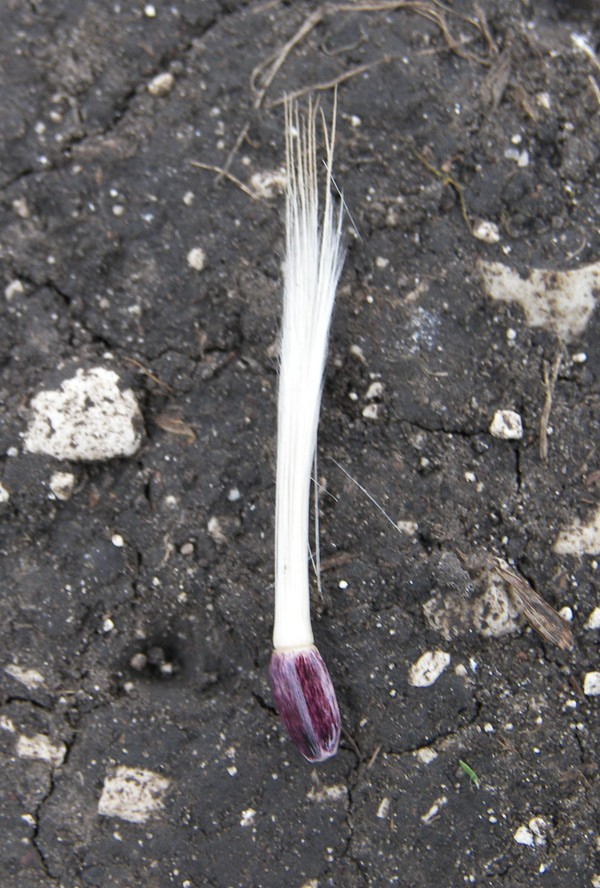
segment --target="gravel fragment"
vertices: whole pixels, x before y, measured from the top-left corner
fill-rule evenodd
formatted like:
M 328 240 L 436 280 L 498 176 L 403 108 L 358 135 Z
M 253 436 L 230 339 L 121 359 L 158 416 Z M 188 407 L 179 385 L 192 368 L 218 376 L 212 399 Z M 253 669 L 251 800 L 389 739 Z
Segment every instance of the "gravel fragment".
M 416 663 L 411 666 L 409 672 L 409 683 L 416 687 L 426 687 L 432 685 L 440 676 L 450 663 L 451 659 L 450 654 L 439 650 L 435 651 L 428 651 L 421 656 Z
M 52 493 L 57 499 L 65 501 L 69 500 L 72 496 L 75 488 L 76 479 L 74 473 L 62 472 L 55 472 L 51 477 L 49 484 L 50 489 Z
M 133 455 L 139 448 L 142 438 L 142 418 L 133 391 L 119 388 L 120 377 L 116 372 L 102 367 L 98 367 L 88 370 L 79 368 L 74 376 L 63 381 L 59 390 L 40 391 L 31 402 L 33 414 L 25 436 L 24 446 L 26 451 L 47 454 L 62 460 L 93 461 Z
M 174 83 L 174 76 L 169 72 L 164 72 L 155 76 L 148 85 L 148 92 L 154 97 L 164 97 L 172 90 Z
M 587 673 L 584 678 L 583 689 L 585 696 L 600 696 L 600 672 L 593 671 Z
M 170 785 L 169 780 L 149 770 L 118 765 L 115 772 L 106 777 L 98 805 L 98 813 L 103 816 L 116 817 L 134 823 L 144 823 L 152 816 L 158 814 L 164 807 L 164 797 Z
M 494 437 L 506 440 L 520 440 L 523 436 L 523 430 L 521 416 L 513 410 L 504 409 L 496 411 L 490 426 L 490 434 Z

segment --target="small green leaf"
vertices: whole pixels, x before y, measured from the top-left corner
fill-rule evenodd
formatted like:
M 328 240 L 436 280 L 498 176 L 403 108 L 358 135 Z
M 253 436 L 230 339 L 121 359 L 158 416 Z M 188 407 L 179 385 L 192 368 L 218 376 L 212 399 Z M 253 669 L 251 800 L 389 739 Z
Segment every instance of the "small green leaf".
M 471 767 L 463 761 L 459 759 L 459 763 L 462 768 L 469 777 L 472 783 L 479 789 L 481 784 L 481 780 Z

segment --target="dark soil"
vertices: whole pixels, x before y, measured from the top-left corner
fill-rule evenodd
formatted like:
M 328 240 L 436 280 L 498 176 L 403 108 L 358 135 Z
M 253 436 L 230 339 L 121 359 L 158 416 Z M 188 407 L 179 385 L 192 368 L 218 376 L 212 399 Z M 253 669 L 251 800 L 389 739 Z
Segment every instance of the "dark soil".
M 600 15 L 596 3 L 500 0 L 355 5 L 219 0 L 137 3 L 102 0 L 6 0 L 0 44 L 3 72 L 0 96 L 0 401 L 1 563 L 0 634 L 1 883 L 19 888 L 166 888 L 372 888 L 480 885 L 576 888 L 600 885 L 597 752 L 600 698 L 582 693 L 586 674 L 598 670 L 598 632 L 584 625 L 600 599 L 597 547 L 577 556 L 555 554 L 554 543 L 577 517 L 588 524 L 599 510 L 600 313 L 596 308 L 584 331 L 563 342 L 551 328 L 530 326 L 520 305 L 491 300 L 481 280 L 480 260 L 501 262 L 526 277 L 531 269 L 576 270 L 600 259 Z M 347 253 L 332 331 L 320 429 L 322 589 L 314 602 L 315 634 L 337 690 L 345 733 L 338 756 L 321 766 L 309 766 L 285 737 L 267 685 L 272 611 L 276 355 L 283 247 L 282 191 L 259 192 L 254 174 L 281 170 L 284 154 L 281 95 L 339 79 L 336 176 L 359 236 L 348 221 Z M 83 367 L 112 367 L 135 393 L 144 419 L 145 439 L 135 456 L 90 463 L 61 461 L 23 448 L 32 397 Z M 485 553 L 503 557 L 556 609 L 571 608 L 575 647 L 563 652 L 526 626 L 501 637 L 483 637 L 468 619 L 443 635 L 424 615 L 425 602 L 482 594 L 453 555 L 472 563 Z M 105 782 L 122 766 L 149 771 L 170 781 L 161 806 L 143 823 L 98 813 Z M 412 687 L 408 671 L 424 652 L 448 652 L 451 664 L 430 687 Z M 521 414 L 525 436 L 513 442 L 489 435 L 494 412 L 507 407 Z M 539 456 L 545 373 L 562 357 L 552 399 L 547 460 Z M 330 458 L 340 463 L 394 518 L 415 525 L 398 533 Z M 55 471 L 74 473 L 75 491 L 62 501 L 49 489 Z M 307 21 L 311 24 L 271 75 L 268 64 Z M 501 240 L 491 244 L 473 235 L 481 219 L 496 224 Z M 251 192 L 190 162 L 228 169 Z M 187 262 L 193 247 L 206 253 L 201 271 Z M 155 96 L 154 77 L 170 72 L 174 80 Z M 323 90 L 320 101 L 328 114 L 333 93 Z M 22 743 L 38 737 L 37 754 Z M 472 782 L 461 759 L 481 778 Z

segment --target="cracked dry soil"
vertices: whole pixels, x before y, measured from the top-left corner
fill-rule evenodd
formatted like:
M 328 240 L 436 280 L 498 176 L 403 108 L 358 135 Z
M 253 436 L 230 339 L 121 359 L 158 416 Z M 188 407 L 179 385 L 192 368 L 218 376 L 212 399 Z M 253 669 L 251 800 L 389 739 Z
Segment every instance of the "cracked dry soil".
M 598 669 L 598 631 L 589 620 L 599 600 L 598 541 L 600 318 L 592 285 L 585 328 L 559 340 L 551 319 L 537 327 L 521 305 L 489 298 L 480 262 L 503 263 L 525 280 L 532 270 L 575 271 L 599 261 L 600 18 L 596 4 L 524 0 L 316 4 L 223 0 L 120 4 L 107 0 L 7 2 L 3 8 L 1 117 L 0 481 L 1 485 L 0 752 L 1 884 L 18 888 L 166 888 L 366 888 L 450 886 L 600 886 L 597 751 L 599 701 L 585 677 Z M 267 685 L 271 622 L 276 338 L 281 285 L 283 133 L 281 95 L 339 80 L 336 176 L 359 234 L 348 223 L 347 254 L 333 325 L 320 431 L 323 596 L 314 600 L 316 636 L 337 688 L 345 733 L 339 755 L 321 767 L 307 766 L 283 734 Z M 136 392 L 146 435 L 135 456 L 84 463 L 24 451 L 31 400 L 77 367 L 109 366 Z M 482 635 L 468 616 L 470 598 L 483 592 L 458 562 L 484 553 L 502 556 L 572 623 L 574 649 L 561 652 L 520 621 L 508 636 Z M 409 670 L 427 650 L 449 654 L 449 666 L 429 687 L 411 686 Z M 522 439 L 498 440 L 488 430 L 498 409 L 514 409 L 523 419 Z M 578 520 L 589 529 L 579 550 L 557 554 L 555 541 Z M 401 526 L 398 533 L 330 458 L 350 472 Z M 432 598 L 444 607 L 455 596 L 452 625 L 426 618 Z M 59 497 L 51 482 L 56 471 L 74 476 Z M 191 165 L 228 166 L 229 179 Z M 547 380 L 561 357 L 550 403 Z

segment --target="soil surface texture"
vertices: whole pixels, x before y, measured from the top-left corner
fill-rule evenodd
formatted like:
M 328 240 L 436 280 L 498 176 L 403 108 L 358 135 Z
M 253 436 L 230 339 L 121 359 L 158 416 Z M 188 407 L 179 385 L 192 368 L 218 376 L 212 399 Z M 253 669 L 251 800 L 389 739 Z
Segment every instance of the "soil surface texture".
M 2 15 L 0 115 L 0 884 L 17 888 L 456 888 L 460 886 L 578 888 L 600 887 L 600 806 L 597 756 L 600 707 L 600 49 L 599 5 L 555 0 L 334 0 L 321 4 L 280 0 L 139 0 L 5 0 Z M 321 592 L 313 582 L 313 630 L 337 691 L 344 729 L 338 755 L 321 765 L 308 765 L 286 737 L 270 692 L 277 359 L 284 242 L 284 94 L 316 96 L 329 120 L 336 83 L 338 111 L 334 175 L 346 203 L 345 260 L 332 327 L 319 434 Z

